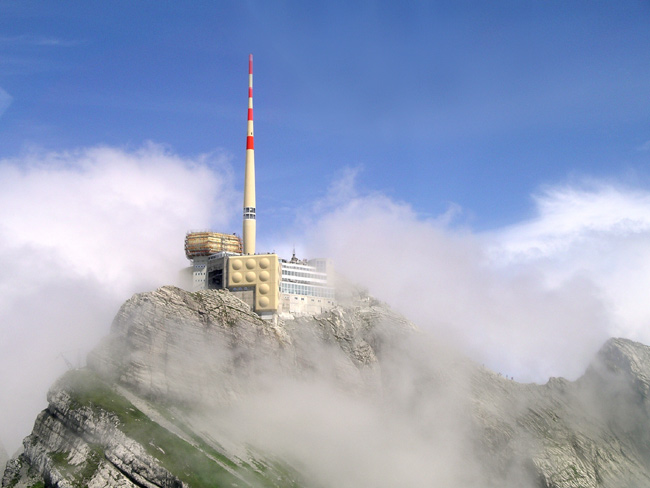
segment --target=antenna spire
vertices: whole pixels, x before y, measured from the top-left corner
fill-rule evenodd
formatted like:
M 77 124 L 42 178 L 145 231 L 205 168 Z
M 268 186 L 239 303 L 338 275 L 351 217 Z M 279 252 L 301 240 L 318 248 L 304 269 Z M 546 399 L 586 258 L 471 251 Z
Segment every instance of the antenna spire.
M 254 143 L 253 116 L 253 57 L 251 53 L 249 56 L 249 72 L 248 105 L 247 136 L 246 145 L 245 176 L 243 211 L 243 254 L 255 254 L 256 232 L 256 208 L 255 185 Z

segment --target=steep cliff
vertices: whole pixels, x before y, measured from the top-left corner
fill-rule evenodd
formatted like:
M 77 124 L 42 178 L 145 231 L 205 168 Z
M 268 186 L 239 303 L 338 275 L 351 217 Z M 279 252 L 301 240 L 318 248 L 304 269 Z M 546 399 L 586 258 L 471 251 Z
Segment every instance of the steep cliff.
M 4 472 L 4 470 L 6 463 L 8 459 L 9 458 L 5 449 L 1 442 L 0 445 L 0 472 Z
M 50 389 L 47 408 L 37 417 L 32 434 L 24 440 L 24 453 L 7 464 L 2 487 L 73 486 L 146 487 L 219 486 L 284 487 L 409 486 L 524 487 L 547 488 L 650 486 L 650 348 L 630 341 L 612 338 L 602 349 L 585 375 L 574 383 L 557 377 L 545 385 L 521 384 L 492 373 L 440 345 L 384 305 L 372 301 L 334 310 L 321 316 L 271 322 L 262 321 L 241 302 L 226 291 L 186 292 L 169 286 L 135 296 L 124 304 L 114 320 L 110 335 L 88 356 L 88 368 L 70 371 Z

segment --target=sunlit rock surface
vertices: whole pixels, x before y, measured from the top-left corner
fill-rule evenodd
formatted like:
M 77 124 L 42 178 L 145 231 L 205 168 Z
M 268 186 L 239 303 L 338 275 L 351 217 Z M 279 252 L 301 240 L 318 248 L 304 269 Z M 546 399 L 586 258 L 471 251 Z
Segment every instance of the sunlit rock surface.
M 563 488 L 574 487 L 650 487 L 650 347 L 618 338 L 607 341 L 584 376 L 575 382 L 553 377 L 546 385 L 521 384 L 488 371 L 440 345 L 384 305 L 369 299 L 318 316 L 268 322 L 260 319 L 227 291 L 209 290 L 191 293 L 169 286 L 152 292 L 135 295 L 118 312 L 109 335 L 88 357 L 88 368 L 69 371 L 48 392 L 48 407 L 37 418 L 31 435 L 24 440 L 24 453 L 7 463 L 2 487 L 75 486 L 105 487 L 260 486 L 278 487 L 431 486 Z

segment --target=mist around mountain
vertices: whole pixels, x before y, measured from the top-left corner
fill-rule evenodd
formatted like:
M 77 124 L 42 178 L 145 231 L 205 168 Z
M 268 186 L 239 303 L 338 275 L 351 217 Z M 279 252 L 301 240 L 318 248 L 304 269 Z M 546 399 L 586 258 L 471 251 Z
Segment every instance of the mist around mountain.
M 616 338 L 606 343 L 583 376 L 574 382 L 554 377 L 545 385 L 519 383 L 474 363 L 372 298 L 360 296 L 320 316 L 264 322 L 227 291 L 209 290 L 191 293 L 170 286 L 133 296 L 120 308 L 109 334 L 88 356 L 88 367 L 69 370 L 48 392 L 48 407 L 39 414 L 19 456 L 9 461 L 1 487 L 183 487 L 247 486 L 252 487 L 418 487 L 427 486 L 491 488 L 637 487 L 650 485 L 650 347 Z

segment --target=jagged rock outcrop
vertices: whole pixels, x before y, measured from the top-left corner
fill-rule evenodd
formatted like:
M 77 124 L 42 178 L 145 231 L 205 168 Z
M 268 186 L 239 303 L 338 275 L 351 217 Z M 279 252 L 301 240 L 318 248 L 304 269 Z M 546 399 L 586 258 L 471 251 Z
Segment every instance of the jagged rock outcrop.
M 370 369 L 378 361 L 368 342 L 379 328 L 389 323 L 392 330 L 414 330 L 413 326 L 386 308 L 377 306 L 352 309 L 337 308 L 321 316 L 275 322 L 262 320 L 241 301 L 225 290 L 214 290 L 191 293 L 172 287 L 164 287 L 153 292 L 136 295 L 123 305 L 114 320 L 111 334 L 88 357 L 89 367 L 104 377 L 128 386 L 148 398 L 195 405 L 229 404 L 246 390 L 257 387 L 267 374 L 307 374 L 325 367 L 339 370 L 339 380 L 358 387 L 366 380 L 360 378 L 359 365 Z M 316 361 L 313 355 L 314 347 L 334 346 L 339 353 L 330 356 L 332 364 Z
M 488 454 L 489 463 L 507 478 L 512 470 L 528 472 L 536 479 L 537 486 L 544 488 L 639 487 L 650 486 L 650 411 L 647 396 L 650 374 L 650 347 L 624 339 L 611 339 L 603 347 L 584 376 L 574 383 L 560 378 L 553 378 L 545 385 L 524 385 L 484 372 L 489 377 L 475 381 L 474 397 L 479 429 L 483 429 L 482 440 Z
M 154 292 L 136 295 L 123 305 L 114 320 L 110 336 L 88 356 L 88 366 L 108 378 L 129 386 L 149 398 L 160 398 L 192 404 L 228 402 L 234 397 L 257 366 L 258 361 L 276 357 L 291 340 L 283 329 L 261 319 L 242 302 L 226 291 L 188 293 L 173 287 L 164 287 Z
M 359 366 L 371 371 L 377 359 L 365 339 L 383 320 L 395 323 L 394 328 L 411 329 L 411 325 L 384 308 L 370 307 L 354 311 L 337 309 L 318 318 L 277 323 L 262 320 L 245 304 L 226 291 L 215 290 L 190 293 L 174 287 L 163 287 L 153 292 L 135 295 L 123 305 L 114 320 L 111 334 L 88 356 L 88 370 L 72 371 L 53 386 L 48 395 L 49 407 L 38 416 L 32 433 L 24 442 L 25 452 L 11 463 L 5 473 L 2 486 L 28 486 L 42 480 L 48 486 L 219 486 L 212 483 L 221 477 L 228 486 L 295 486 L 291 468 L 260 458 L 251 460 L 252 455 L 246 447 L 241 450 L 246 459 L 225 451 L 217 442 L 200 438 L 179 420 L 169 421 L 173 407 L 186 411 L 231 404 L 248 391 L 265 387 L 263 383 L 271 375 L 309 376 L 326 368 L 348 388 L 362 387 L 368 383 L 367 376 L 360 373 Z M 171 474 L 179 469 L 166 459 L 173 448 L 179 457 L 196 458 L 203 464 L 217 463 L 205 469 L 219 472 L 216 477 L 211 474 L 204 480 Z M 339 351 L 328 356 L 332 362 L 325 364 L 311 355 L 315 343 L 331 345 Z M 149 431 L 141 438 L 131 430 L 135 422 L 150 423 L 149 430 L 157 431 L 161 438 L 152 448 Z M 189 465 L 184 468 L 189 472 L 197 468 Z
M 0 472 L 4 472 L 4 470 L 6 463 L 9 458 L 9 457 L 5 449 L 3 444 L 0 441 Z
M 553 377 L 546 385 L 521 384 L 495 374 L 442 347 L 383 304 L 373 302 L 333 310 L 320 316 L 270 322 L 261 320 L 229 292 L 213 290 L 191 293 L 170 286 L 134 296 L 118 311 L 109 336 L 89 355 L 87 369 L 69 371 L 48 393 L 48 407 L 37 417 L 32 434 L 24 440 L 24 453 L 8 462 L 1 487 L 54 486 L 162 487 L 243 486 L 439 486 L 559 488 L 613 488 L 650 486 L 650 347 L 622 339 L 612 339 L 605 344 L 584 376 L 575 382 Z M 314 393 L 313 384 L 323 384 L 325 407 L 318 418 L 324 425 L 312 432 L 333 432 L 334 451 L 367 436 L 362 449 L 350 450 L 348 467 L 328 467 L 335 457 L 321 438 L 311 450 L 311 437 L 295 437 L 307 445 L 288 450 L 287 443 L 255 442 L 255 438 L 292 437 L 291 423 L 306 408 L 318 413 L 318 401 L 295 405 Z M 246 424 L 246 436 L 232 436 L 234 418 Z M 388 452 L 387 456 L 363 457 L 363 449 Z M 362 424 L 355 432 L 356 425 L 337 431 L 350 417 Z M 288 397 L 283 403 L 273 404 L 274 392 Z M 364 477 L 363 470 L 374 469 L 381 475 Z M 298 430 L 313 431 L 298 418 Z M 336 477 L 322 476 L 329 468 L 336 470 Z M 252 408 L 257 403 L 270 412 Z

